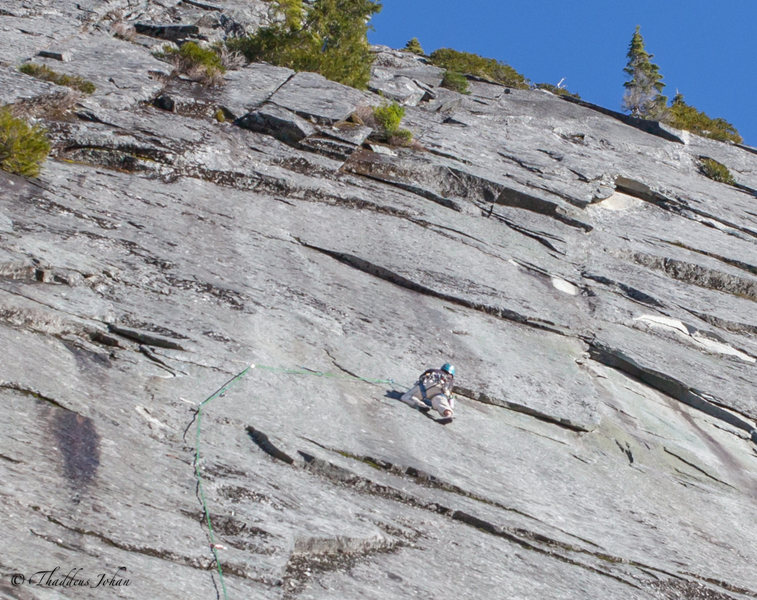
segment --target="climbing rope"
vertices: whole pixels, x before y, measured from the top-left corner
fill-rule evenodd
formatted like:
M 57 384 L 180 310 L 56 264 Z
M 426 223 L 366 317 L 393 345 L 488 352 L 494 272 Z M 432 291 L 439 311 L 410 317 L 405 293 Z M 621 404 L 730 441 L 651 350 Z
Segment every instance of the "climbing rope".
M 216 544 L 209 511 L 204 492 L 203 481 L 200 472 L 200 464 L 199 466 L 202 411 L 203 407 L 216 398 L 223 395 L 228 389 L 256 365 L 252 364 L 246 368 L 224 384 L 224 385 L 198 405 L 195 415 L 185 431 L 185 435 L 192 423 L 197 421 L 194 461 L 195 474 L 197 481 L 197 493 L 202 506 L 204 518 L 208 527 L 208 532 L 211 550 L 213 554 L 221 586 L 223 592 L 224 600 L 228 600 L 222 569 L 218 554 L 218 549 Z
M 194 469 L 197 482 L 197 494 L 202 506 L 203 516 L 208 528 L 208 534 L 210 545 L 214 558 L 224 599 L 229 600 L 223 576 L 223 572 L 218 554 L 218 544 L 216 544 L 210 514 L 204 492 L 203 480 L 200 471 L 200 451 L 202 412 L 204 407 L 215 399 L 224 395 L 226 391 L 242 378 L 250 371 L 255 368 L 265 371 L 290 375 L 306 375 L 333 379 L 357 381 L 376 385 L 385 384 L 396 385 L 393 379 L 372 379 L 350 374 L 343 375 L 313 370 L 306 368 L 287 368 L 250 364 L 249 366 L 226 382 L 215 392 L 199 404 L 192 419 L 184 431 L 184 439 L 192 424 L 196 422 L 196 431 L 194 461 Z

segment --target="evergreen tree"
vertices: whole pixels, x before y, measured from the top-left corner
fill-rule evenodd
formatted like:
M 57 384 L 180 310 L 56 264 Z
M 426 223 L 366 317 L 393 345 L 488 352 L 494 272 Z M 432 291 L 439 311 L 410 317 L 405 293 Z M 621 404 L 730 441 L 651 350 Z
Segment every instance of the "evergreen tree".
M 666 111 L 667 98 L 661 93 L 665 85 L 659 72 L 659 67 L 650 61 L 654 56 L 646 52 L 643 39 L 640 33 L 640 28 L 638 25 L 632 37 L 627 56 L 629 61 L 623 71 L 629 76 L 630 80 L 624 83 L 626 90 L 623 100 L 623 109 L 629 111 L 632 116 L 650 119 L 659 119 L 663 117 Z
M 242 51 L 249 61 L 266 61 L 300 71 L 312 71 L 320 73 L 330 79 L 358 88 L 365 88 L 370 78 L 370 69 L 372 58 L 367 40 L 368 22 L 372 15 L 381 10 L 381 4 L 376 0 L 315 0 L 307 5 L 300 0 L 274 0 L 274 9 L 281 20 L 273 25 L 262 28 L 249 37 L 226 41 L 230 49 Z
M 417 37 L 414 37 L 406 43 L 405 50 L 419 55 L 424 55 L 425 53 Z

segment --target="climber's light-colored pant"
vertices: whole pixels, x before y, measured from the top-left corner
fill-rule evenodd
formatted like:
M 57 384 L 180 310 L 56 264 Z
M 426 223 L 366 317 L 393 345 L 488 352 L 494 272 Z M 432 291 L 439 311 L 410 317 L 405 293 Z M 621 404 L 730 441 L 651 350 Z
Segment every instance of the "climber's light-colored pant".
M 420 385 L 417 384 L 405 393 L 401 398 L 402 401 L 416 408 L 426 407 L 428 405 L 423 402 L 423 395 L 421 391 Z M 430 399 L 431 405 L 433 409 L 443 416 L 446 410 L 454 411 L 454 400 L 448 398 L 443 394 L 435 394 Z

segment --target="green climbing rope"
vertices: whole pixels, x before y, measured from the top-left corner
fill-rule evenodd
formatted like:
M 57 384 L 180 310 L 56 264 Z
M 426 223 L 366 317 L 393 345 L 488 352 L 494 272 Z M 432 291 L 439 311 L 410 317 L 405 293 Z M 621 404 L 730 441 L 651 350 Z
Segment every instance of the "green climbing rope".
M 246 368 L 224 384 L 222 387 L 202 402 L 198 407 L 196 413 L 196 419 L 197 423 L 196 432 L 196 438 L 194 462 L 198 493 L 202 506 L 205 520 L 208 527 L 210 545 L 215 561 L 224 598 L 224 600 L 228 600 L 221 564 L 219 558 L 215 540 L 209 511 L 205 497 L 199 462 L 200 454 L 201 424 L 203 407 L 216 398 L 222 395 L 235 383 L 256 365 L 252 364 Z
M 224 599 L 229 600 L 223 576 L 223 572 L 218 554 L 218 549 L 215 539 L 210 514 L 204 492 L 203 481 L 200 471 L 200 450 L 202 411 L 204 406 L 222 395 L 233 385 L 254 368 L 262 370 L 290 375 L 307 375 L 334 379 L 358 381 L 376 385 L 381 384 L 396 384 L 392 379 L 371 379 L 349 374 L 343 375 L 317 371 L 305 368 L 286 368 L 252 364 L 225 383 L 215 392 L 198 405 L 194 418 L 185 431 L 185 435 L 192 423 L 196 420 L 196 435 L 194 461 L 195 476 L 197 480 L 197 488 L 203 512 L 204 519 L 208 528 L 210 545 L 214 558 Z

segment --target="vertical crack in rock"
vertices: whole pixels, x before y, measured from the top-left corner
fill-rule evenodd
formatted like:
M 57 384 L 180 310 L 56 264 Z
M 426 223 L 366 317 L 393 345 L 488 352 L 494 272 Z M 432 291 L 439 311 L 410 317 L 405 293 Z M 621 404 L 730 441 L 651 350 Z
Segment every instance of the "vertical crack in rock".
M 629 464 L 633 464 L 634 460 L 632 452 L 630 446 L 628 442 L 626 442 L 625 446 L 618 440 L 616 438 L 615 442 L 621 451 L 625 454 L 629 461 Z

